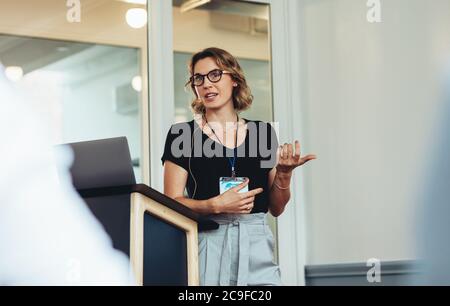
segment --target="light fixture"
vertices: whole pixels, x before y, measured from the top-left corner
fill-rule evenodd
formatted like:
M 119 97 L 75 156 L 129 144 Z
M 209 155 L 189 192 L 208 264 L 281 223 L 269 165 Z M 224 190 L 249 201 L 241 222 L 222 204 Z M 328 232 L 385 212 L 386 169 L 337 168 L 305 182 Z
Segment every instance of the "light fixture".
M 132 86 L 135 91 L 140 92 L 142 91 L 142 80 L 141 76 L 135 76 L 132 80 Z
M 131 27 L 136 29 L 144 27 L 147 23 L 147 12 L 145 9 L 141 8 L 132 8 L 128 10 L 126 14 L 126 18 L 127 24 Z
M 180 12 L 183 13 L 196 8 L 203 5 L 211 2 L 211 0 L 186 0 L 180 7 Z
M 17 82 L 21 80 L 23 76 L 23 70 L 21 67 L 17 66 L 10 66 L 5 68 L 5 75 L 9 80 L 13 82 Z
M 147 4 L 147 0 L 123 0 L 124 2 L 132 4 L 136 4 L 145 5 Z

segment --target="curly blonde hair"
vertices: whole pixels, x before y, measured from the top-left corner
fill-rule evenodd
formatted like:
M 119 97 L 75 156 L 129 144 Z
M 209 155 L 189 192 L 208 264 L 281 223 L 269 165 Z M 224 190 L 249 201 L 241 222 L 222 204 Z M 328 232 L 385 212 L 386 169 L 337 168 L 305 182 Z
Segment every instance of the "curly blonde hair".
M 197 62 L 201 60 L 209 57 L 215 60 L 220 69 L 230 72 L 233 80 L 237 85 L 233 90 L 232 96 L 233 100 L 234 109 L 238 112 L 244 111 L 250 107 L 253 101 L 253 96 L 245 78 L 243 71 L 236 58 L 226 51 L 219 48 L 211 47 L 203 50 L 193 55 L 188 66 L 191 77 L 194 73 L 194 68 Z M 190 86 L 195 98 L 191 103 L 191 108 L 194 113 L 203 115 L 206 110 L 201 100 L 197 95 L 194 86 L 191 81 L 188 81 L 185 86 L 191 85 Z

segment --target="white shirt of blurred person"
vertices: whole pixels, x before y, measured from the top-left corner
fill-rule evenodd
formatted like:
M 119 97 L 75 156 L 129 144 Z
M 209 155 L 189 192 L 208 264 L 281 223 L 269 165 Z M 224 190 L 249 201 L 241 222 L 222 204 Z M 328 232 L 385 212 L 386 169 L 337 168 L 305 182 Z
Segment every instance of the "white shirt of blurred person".
M 120 252 L 113 249 L 111 240 L 71 185 L 69 171 L 73 158 L 69 148 L 63 148 L 56 151 L 49 141 L 49 129 L 39 119 L 26 104 L 25 93 L 16 91 L 5 77 L 3 68 L 0 64 L 0 250 L 0 285 L 133 285 L 128 258 Z

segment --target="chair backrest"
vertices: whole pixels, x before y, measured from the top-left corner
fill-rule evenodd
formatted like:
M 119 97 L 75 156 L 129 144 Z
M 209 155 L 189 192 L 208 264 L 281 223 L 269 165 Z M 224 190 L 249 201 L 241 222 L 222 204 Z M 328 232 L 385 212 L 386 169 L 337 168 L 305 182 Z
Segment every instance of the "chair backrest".
M 127 141 L 125 137 L 115 138 L 73 143 L 69 144 L 73 151 L 75 158 L 71 170 L 72 179 L 74 187 L 78 191 L 97 188 L 98 189 L 115 187 L 127 185 L 133 185 L 136 183 Z M 130 194 L 114 194 L 109 195 L 82 197 L 90 209 L 103 226 L 111 238 L 115 248 L 129 255 L 130 243 Z

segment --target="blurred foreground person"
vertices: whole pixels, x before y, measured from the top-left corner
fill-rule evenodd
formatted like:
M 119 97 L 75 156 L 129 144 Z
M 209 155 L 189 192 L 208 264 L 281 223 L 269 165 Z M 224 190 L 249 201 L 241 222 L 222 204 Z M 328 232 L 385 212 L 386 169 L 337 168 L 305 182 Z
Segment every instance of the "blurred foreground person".
M 27 105 L 25 93 L 14 90 L 4 76 L 3 68 L 0 64 L 0 246 L 0 285 L 133 285 L 128 259 L 125 255 L 113 249 L 111 241 L 101 226 L 72 187 L 70 180 L 69 168 L 73 159 L 71 150 L 65 147 L 56 152 L 49 139 L 50 132 Z
M 420 219 L 419 246 L 419 256 L 423 261 L 423 274 L 413 283 L 423 285 L 450 285 L 450 241 L 449 237 L 450 233 L 450 68 L 445 84 L 445 97 L 443 107 L 444 111 L 442 112 L 438 122 L 436 132 L 432 134 L 435 144 L 431 151 L 431 155 L 427 162 L 428 166 L 424 180 L 425 184 L 423 187 L 424 193 L 420 195 L 420 210 L 421 214 Z

